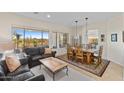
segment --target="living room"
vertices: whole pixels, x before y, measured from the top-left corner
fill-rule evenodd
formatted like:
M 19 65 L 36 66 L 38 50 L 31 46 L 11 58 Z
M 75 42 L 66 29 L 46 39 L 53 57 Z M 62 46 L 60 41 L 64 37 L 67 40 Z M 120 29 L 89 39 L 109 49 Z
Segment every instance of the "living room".
M 123 90 L 124 82 L 124 52 L 124 7 L 123 0 L 64 0 L 1 0 L 0 3 L 0 92 L 10 93 L 8 92 L 18 93 L 16 92 L 23 93 L 28 92 L 32 93 L 37 92 L 52 93 L 50 92 L 56 93 L 60 92 L 61 93 L 75 93 L 79 92 L 90 93 L 116 93 L 124 93 L 124 88 Z
M 67 53 L 68 49 L 68 44 L 69 44 L 74 47 L 75 47 L 75 42 L 79 44 L 87 44 L 86 39 L 86 31 L 88 31 L 92 38 L 95 31 L 96 31 L 98 38 L 97 37 L 97 42 L 99 46 L 102 45 L 103 47 L 102 59 L 106 59 L 108 63 L 104 65 L 106 66 L 99 70 L 98 68 L 98 73 L 94 72 L 97 71 L 97 70 L 91 71 L 89 70 L 93 70 L 88 66 L 94 67 L 94 65 L 90 64 L 85 64 L 85 68 L 78 66 L 83 64 L 79 62 L 77 65 L 68 63 L 68 74 L 67 76 L 64 72 L 58 71 L 60 72 L 55 75 L 55 80 L 66 81 L 70 81 L 101 80 L 123 80 L 123 66 L 124 66 L 123 62 L 124 58 L 122 50 L 123 51 L 124 50 L 123 45 L 123 21 L 124 17 L 122 12 L 117 12 L 119 13 L 113 12 L 111 13 L 107 12 L 103 12 L 99 13 L 95 12 L 59 12 L 60 13 L 54 12 L 19 12 L 21 13 L 15 12 L 11 12 L 6 13 L 2 12 L 0 14 L 0 28 L 1 32 L 0 37 L 0 53 L 11 52 L 12 50 L 25 48 L 32 47 L 46 46 L 52 49 L 52 56 L 60 59 L 64 59 L 62 55 L 68 54 Z M 33 67 L 31 71 L 35 73 L 35 78 L 37 75 L 37 80 L 41 80 L 39 79 L 41 75 L 41 74 L 45 75 L 44 77 L 46 81 L 53 80 L 53 77 L 49 71 L 46 71 L 45 67 L 41 65 L 37 65 L 39 66 Z M 112 41 L 112 35 L 113 35 L 113 37 L 117 35 L 117 41 Z M 78 41 L 74 40 L 76 36 L 78 36 L 82 39 L 78 39 Z M 17 36 L 14 40 L 16 34 L 20 35 L 17 41 L 16 42 Z M 116 70 L 116 74 L 113 78 L 113 72 L 114 74 Z M 45 69 L 45 71 L 41 71 L 41 69 Z M 73 62 L 71 59 L 68 60 Z M 74 77 L 77 75 L 79 77 Z M 34 37 L 35 40 L 33 40 Z M 33 41 L 31 41 L 32 38 Z M 42 42 L 39 41 L 42 40 Z M 20 40 L 23 39 L 25 40 Z

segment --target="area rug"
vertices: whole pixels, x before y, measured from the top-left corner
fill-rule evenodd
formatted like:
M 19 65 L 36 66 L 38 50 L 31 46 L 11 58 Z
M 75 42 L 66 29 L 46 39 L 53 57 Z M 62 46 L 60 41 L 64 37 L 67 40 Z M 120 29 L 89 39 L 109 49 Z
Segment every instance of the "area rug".
M 101 64 L 98 65 L 98 66 L 95 64 L 86 64 L 86 62 L 78 62 L 70 60 L 69 61 L 66 54 L 64 55 L 63 55 L 56 57 L 68 63 L 80 68 L 84 70 L 94 74 L 100 77 L 102 76 L 110 62 L 110 61 L 103 59 L 102 60 Z
M 55 81 L 94 81 L 94 79 L 88 76 L 82 74 L 78 71 L 70 67 L 68 67 L 68 71 L 69 69 L 68 74 L 67 76 L 65 71 L 67 70 L 64 70 L 64 69 L 60 71 L 55 74 Z M 53 76 L 51 72 L 43 66 L 39 67 L 41 66 L 36 66 L 31 69 L 32 73 L 35 73 L 33 74 L 38 75 L 43 74 L 45 77 L 45 81 L 53 81 Z

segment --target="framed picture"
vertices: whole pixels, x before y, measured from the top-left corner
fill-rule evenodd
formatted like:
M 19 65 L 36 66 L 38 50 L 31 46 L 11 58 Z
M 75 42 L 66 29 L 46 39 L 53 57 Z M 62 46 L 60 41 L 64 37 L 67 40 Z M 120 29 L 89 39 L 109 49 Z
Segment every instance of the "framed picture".
M 104 42 L 105 40 L 105 35 L 103 34 L 101 34 L 101 42 Z
M 117 34 L 111 34 L 111 42 L 117 42 Z
M 124 43 L 124 30 L 122 33 L 122 38 Z

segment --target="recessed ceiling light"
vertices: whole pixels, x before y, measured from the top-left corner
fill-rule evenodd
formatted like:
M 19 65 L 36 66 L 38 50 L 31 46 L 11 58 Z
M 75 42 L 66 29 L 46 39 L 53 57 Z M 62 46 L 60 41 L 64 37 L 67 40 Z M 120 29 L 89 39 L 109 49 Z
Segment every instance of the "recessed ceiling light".
M 52 16 L 49 14 L 47 14 L 47 18 L 50 18 Z

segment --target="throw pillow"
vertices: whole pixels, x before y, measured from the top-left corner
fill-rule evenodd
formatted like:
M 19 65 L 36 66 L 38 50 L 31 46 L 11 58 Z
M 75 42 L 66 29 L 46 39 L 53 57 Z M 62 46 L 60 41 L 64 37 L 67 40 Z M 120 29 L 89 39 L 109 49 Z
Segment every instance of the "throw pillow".
M 51 48 L 45 48 L 45 54 L 51 54 L 52 50 Z
M 6 56 L 5 60 L 6 58 L 6 63 L 9 70 L 11 72 L 15 71 L 21 64 L 19 60 L 15 57 L 11 56 Z

